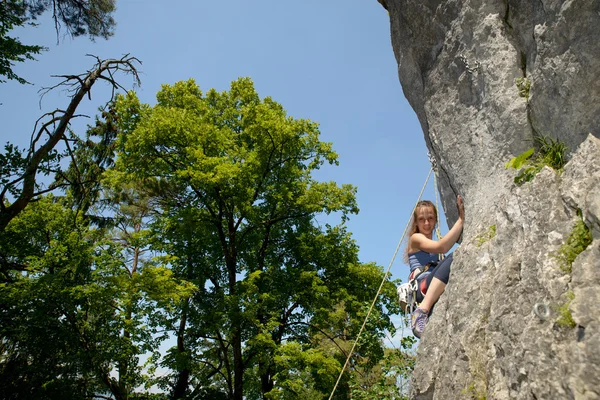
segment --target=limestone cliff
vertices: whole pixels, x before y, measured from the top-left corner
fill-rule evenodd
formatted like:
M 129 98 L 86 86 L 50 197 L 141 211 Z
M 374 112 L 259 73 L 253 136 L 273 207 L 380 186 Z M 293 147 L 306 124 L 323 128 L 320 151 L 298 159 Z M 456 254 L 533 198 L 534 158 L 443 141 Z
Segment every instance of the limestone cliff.
M 467 219 L 461 247 L 456 251 L 450 285 L 440 300 L 421 341 L 413 381 L 412 397 L 419 399 L 600 399 L 600 139 L 600 0 L 563 1 L 559 0 L 378 0 L 390 13 L 392 43 L 399 67 L 399 75 L 404 93 L 420 120 L 428 147 L 437 161 L 442 197 L 451 224 L 455 216 L 454 198 L 459 192 L 465 199 Z M 562 174 L 546 168 L 531 182 L 517 187 L 513 182 L 514 170 L 506 170 L 503 164 L 532 145 L 531 138 L 541 135 L 559 139 L 569 146 L 571 159 Z M 579 223 L 583 220 L 594 239 L 576 259 L 570 268 L 561 263 L 560 250 Z

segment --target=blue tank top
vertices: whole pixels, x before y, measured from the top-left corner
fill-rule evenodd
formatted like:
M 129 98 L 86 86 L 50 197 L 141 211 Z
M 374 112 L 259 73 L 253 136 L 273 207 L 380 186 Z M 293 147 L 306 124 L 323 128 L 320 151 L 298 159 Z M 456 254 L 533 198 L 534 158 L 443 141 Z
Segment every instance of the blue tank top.
M 413 253 L 408 254 L 409 260 L 410 270 L 411 272 L 417 268 L 423 269 L 424 266 L 430 263 L 439 261 L 439 254 L 428 253 L 424 251 L 420 250 Z

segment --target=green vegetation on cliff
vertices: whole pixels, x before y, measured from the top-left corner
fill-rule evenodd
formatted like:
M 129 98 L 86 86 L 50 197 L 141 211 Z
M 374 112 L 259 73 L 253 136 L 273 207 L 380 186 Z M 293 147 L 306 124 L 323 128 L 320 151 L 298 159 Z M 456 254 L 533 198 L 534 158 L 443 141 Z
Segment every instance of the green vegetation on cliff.
M 512 168 L 520 171 L 514 179 L 515 184 L 520 184 L 524 182 L 530 181 L 542 170 L 545 165 L 561 173 L 567 161 L 567 146 L 563 143 L 550 137 L 540 136 L 534 137 L 535 146 L 508 161 L 505 165 L 505 168 Z
M 592 234 L 582 219 L 581 211 L 578 212 L 579 217 L 565 243 L 560 247 L 555 255 L 559 262 L 562 270 L 567 273 L 572 273 L 572 265 L 578 255 L 586 249 L 592 241 Z

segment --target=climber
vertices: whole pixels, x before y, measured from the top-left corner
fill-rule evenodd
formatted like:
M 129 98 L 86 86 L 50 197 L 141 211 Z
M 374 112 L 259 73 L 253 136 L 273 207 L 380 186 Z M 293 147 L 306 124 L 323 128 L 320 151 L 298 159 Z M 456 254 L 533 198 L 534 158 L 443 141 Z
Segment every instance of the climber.
M 452 260 L 452 254 L 448 255 L 445 259 L 438 263 L 438 254 L 443 254 L 450 250 L 460 237 L 463 228 L 464 216 L 464 206 L 462 197 L 457 195 L 458 220 L 446 235 L 438 241 L 432 239 L 437 220 L 437 210 L 433 203 L 427 200 L 419 201 L 414 211 L 408 244 L 406 249 L 405 258 L 409 262 L 411 274 L 421 272 L 417 279 L 425 296 L 418 308 L 416 308 L 411 317 L 411 327 L 415 336 L 420 338 L 433 307 L 445 289 L 448 282 Z M 431 268 L 427 269 L 428 264 Z

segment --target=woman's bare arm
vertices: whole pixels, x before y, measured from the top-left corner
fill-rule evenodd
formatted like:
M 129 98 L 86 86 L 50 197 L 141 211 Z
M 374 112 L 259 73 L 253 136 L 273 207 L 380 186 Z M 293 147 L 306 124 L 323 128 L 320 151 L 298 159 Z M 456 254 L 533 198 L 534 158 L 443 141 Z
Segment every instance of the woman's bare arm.
M 455 224 L 445 236 L 441 240 L 437 241 L 432 240 L 420 233 L 416 233 L 412 235 L 409 241 L 409 248 L 420 250 L 430 253 L 445 253 L 450 250 L 459 238 L 463 228 L 464 220 L 464 205 L 461 195 L 457 196 L 457 205 L 459 217 Z

